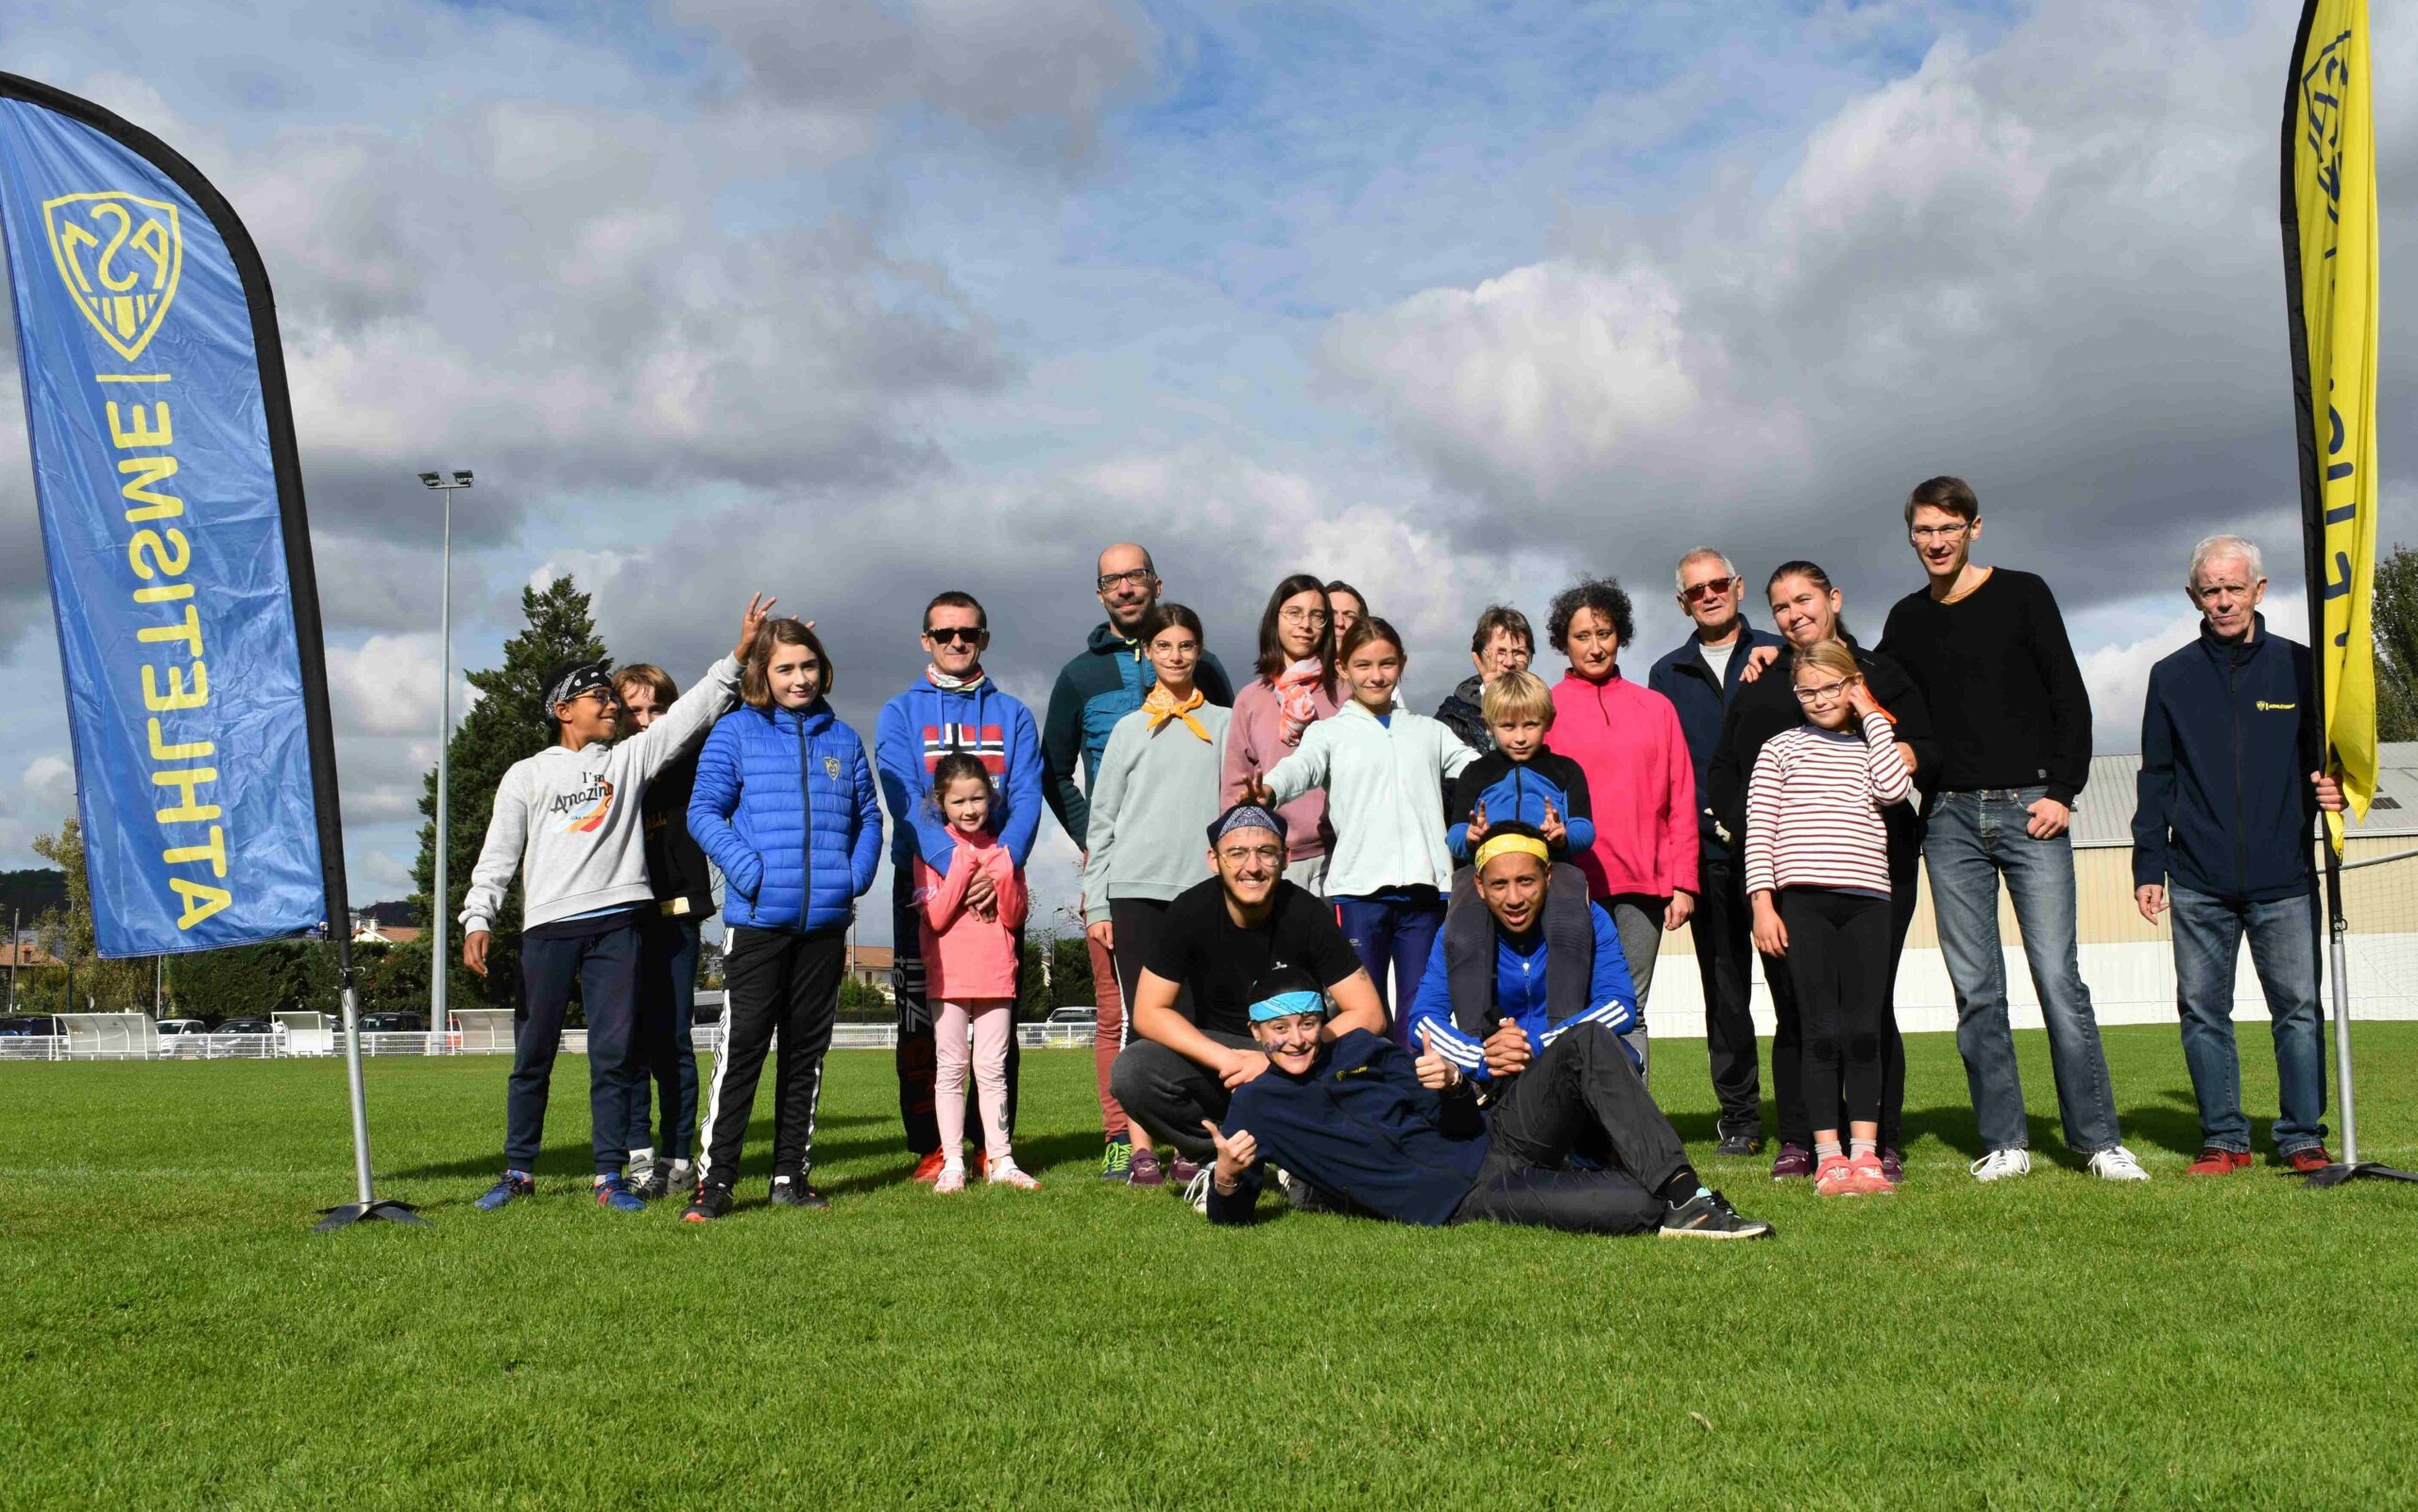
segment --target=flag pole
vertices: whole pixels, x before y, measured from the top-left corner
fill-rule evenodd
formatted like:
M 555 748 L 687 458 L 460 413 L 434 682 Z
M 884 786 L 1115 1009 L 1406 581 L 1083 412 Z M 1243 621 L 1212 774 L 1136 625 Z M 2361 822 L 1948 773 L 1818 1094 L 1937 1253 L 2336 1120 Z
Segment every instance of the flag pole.
M 2309 125 L 2302 117 L 2302 85 L 2310 42 L 2321 9 L 2341 16 L 2323 0 L 2307 0 L 2296 30 L 2282 121 L 2280 165 L 2280 215 L 2301 489 L 2305 586 L 2308 611 L 2311 690 L 2305 714 L 2305 750 L 2319 753 L 2321 772 L 2341 773 L 2328 703 L 2326 604 L 2331 591 L 2327 573 L 2326 461 L 2319 452 L 2316 420 L 2320 405 L 2311 362 L 2305 294 L 2297 156 L 2301 134 Z M 2346 948 L 2348 926 L 2342 902 L 2341 851 L 2324 814 L 2315 816 L 2314 834 L 2324 858 L 2324 911 L 2336 1064 L 2337 1100 L 2342 1128 L 2342 1160 L 2309 1175 L 2308 1186 L 2327 1189 L 2358 1178 L 2418 1181 L 2417 1175 L 2358 1160 Z M 2369 564 L 2344 562 L 2345 572 L 2370 570 Z M 2317 908 L 2312 903 L 2311 926 L 2318 927 Z M 2321 276 L 2334 277 L 2330 262 Z

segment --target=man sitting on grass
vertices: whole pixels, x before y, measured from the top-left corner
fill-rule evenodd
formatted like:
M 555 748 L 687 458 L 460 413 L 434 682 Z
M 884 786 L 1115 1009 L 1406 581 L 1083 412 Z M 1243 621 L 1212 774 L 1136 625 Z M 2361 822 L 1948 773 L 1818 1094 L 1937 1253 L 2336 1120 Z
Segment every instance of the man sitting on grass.
M 1762 1238 L 1771 1225 L 1745 1220 L 1697 1179 L 1676 1134 L 1638 1079 L 1614 1031 L 1599 1022 L 1575 1025 L 1541 1057 L 1508 1054 L 1519 1026 L 1509 1020 L 1494 1079 L 1516 1079 L 1523 1093 L 1490 1122 L 1467 1078 L 1431 1047 L 1417 1062 L 1385 1037 L 1355 1028 L 1325 1040 L 1326 1002 L 1313 977 L 1286 969 L 1263 981 L 1250 1011 L 1253 1038 L 1269 1059 L 1269 1072 L 1235 1088 L 1223 1125 L 1202 1121 L 1217 1149 L 1206 1210 L 1212 1222 L 1238 1225 L 1251 1218 L 1269 1161 L 1361 1212 L 1430 1227 L 1483 1219 L 1610 1235 L 1658 1231 L 1663 1237 Z M 1602 1152 L 1609 1169 L 1572 1169 L 1571 1157 L 1584 1149 Z

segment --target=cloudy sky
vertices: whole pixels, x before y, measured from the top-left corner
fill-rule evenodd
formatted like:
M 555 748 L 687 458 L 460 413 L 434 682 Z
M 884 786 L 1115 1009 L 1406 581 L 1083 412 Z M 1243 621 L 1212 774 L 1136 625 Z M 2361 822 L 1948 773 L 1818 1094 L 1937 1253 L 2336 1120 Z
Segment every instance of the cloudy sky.
M 224 189 L 263 246 L 279 297 L 329 622 L 354 897 L 400 895 L 437 719 L 437 516 L 416 470 L 474 467 L 456 522 L 456 657 L 491 663 L 528 582 L 569 570 L 593 590 L 611 650 L 690 675 L 729 642 L 750 588 L 818 620 L 841 668 L 840 712 L 860 729 L 918 668 L 915 609 L 944 586 L 978 592 L 998 631 L 992 670 L 1036 710 L 1098 610 L 1087 588 L 1098 546 L 1137 535 L 1231 664 L 1248 662 L 1258 604 L 1278 576 L 1302 568 L 1354 580 L 1414 641 L 1408 690 L 1426 708 L 1463 672 L 1466 625 L 1498 598 L 1535 614 L 1579 570 L 1619 574 L 1641 601 L 1634 673 L 1681 635 L 1666 575 L 1685 547 L 1720 543 L 1754 582 L 1790 555 L 1829 565 L 1865 631 L 1918 579 L 1896 515 L 1908 485 L 1940 470 L 1972 480 L 1989 520 L 1982 557 L 2042 571 L 2060 592 L 2095 688 L 2101 751 L 2131 750 L 2146 665 L 2190 629 L 2178 584 L 2190 542 L 2222 528 L 2264 539 L 2279 584 L 2299 578 L 2273 161 L 2294 5 L 2268 3 L 1763 4 L 1183 6 L 1100 0 L 658 0 L 653 4 L 18 4 L 0 14 L 5 66 L 100 101 L 178 145 Z M 21 432 L 0 427 L 1 868 L 34 864 L 26 841 L 69 811 L 73 778 Z M 2409 464 L 2418 331 L 2392 281 L 2418 228 L 2418 108 L 2380 88 L 2386 537 L 2418 537 Z M 2378 6 L 2376 77 L 2418 77 L 2418 23 Z M 1040 899 L 1070 893 L 1072 846 L 1047 824 Z

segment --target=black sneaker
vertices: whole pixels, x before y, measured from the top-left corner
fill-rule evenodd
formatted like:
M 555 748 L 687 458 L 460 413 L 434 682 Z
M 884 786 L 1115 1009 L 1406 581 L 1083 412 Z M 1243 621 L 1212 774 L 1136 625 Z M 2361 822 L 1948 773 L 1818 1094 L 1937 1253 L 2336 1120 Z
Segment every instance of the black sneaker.
M 1734 1131 L 1722 1133 L 1715 1150 L 1716 1157 L 1744 1158 L 1758 1155 L 1763 1145 L 1762 1137 L 1760 1131 Z
M 682 1215 L 683 1222 L 710 1222 L 726 1215 L 733 1204 L 733 1197 L 729 1188 L 718 1185 L 702 1185 L 697 1190 L 691 1202 Z
M 775 1176 L 772 1182 L 769 1199 L 772 1205 L 822 1210 L 829 1207 L 829 1200 L 825 1195 L 813 1189 L 801 1180 L 785 1176 Z
M 1720 1239 L 1757 1239 L 1769 1237 L 1775 1232 L 1771 1224 L 1745 1219 L 1733 1209 L 1719 1191 L 1702 1190 L 1683 1203 L 1673 1204 L 1663 1217 L 1659 1232 L 1660 1237 Z

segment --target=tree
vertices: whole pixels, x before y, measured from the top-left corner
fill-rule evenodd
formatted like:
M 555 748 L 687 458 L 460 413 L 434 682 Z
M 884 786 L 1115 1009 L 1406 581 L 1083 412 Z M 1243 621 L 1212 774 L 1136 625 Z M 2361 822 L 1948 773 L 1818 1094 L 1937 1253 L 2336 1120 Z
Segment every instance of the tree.
M 33 926 L 43 948 L 62 961 L 75 979 L 75 999 L 63 1011 L 83 1011 L 86 997 L 104 1011 L 149 1008 L 153 968 L 150 957 L 103 961 L 98 956 L 85 861 L 85 847 L 77 819 L 64 820 L 57 836 L 37 836 L 32 846 L 41 857 L 55 863 L 64 875 L 65 904 L 45 912 Z
M 2379 739 L 2399 741 L 2418 739 L 2418 549 L 2399 545 L 2376 567 L 2371 610 L 2371 626 L 2375 647 Z
M 1062 934 L 1044 932 L 1029 936 L 1023 947 L 1022 992 L 1016 1017 L 1027 1022 L 1046 1019 L 1054 1009 L 1072 1006 L 1095 1006 L 1098 1001 L 1092 973 L 1089 947 L 1082 933 Z
M 551 738 L 543 678 L 564 660 L 606 660 L 606 649 L 594 632 L 588 594 L 577 590 L 571 578 L 565 575 L 542 589 L 524 588 L 521 601 L 527 626 L 505 644 L 502 666 L 466 674 L 480 696 L 458 722 L 449 744 L 448 912 L 457 918 L 486 828 L 496 790 L 510 765 L 545 748 Z M 449 997 L 464 1001 L 509 1005 L 517 999 L 520 888 L 516 877 L 494 922 L 487 979 L 482 980 L 460 966 L 457 952 L 449 952 Z M 430 921 L 434 858 L 435 771 L 429 770 L 418 809 L 424 815 L 412 901 L 421 923 Z

